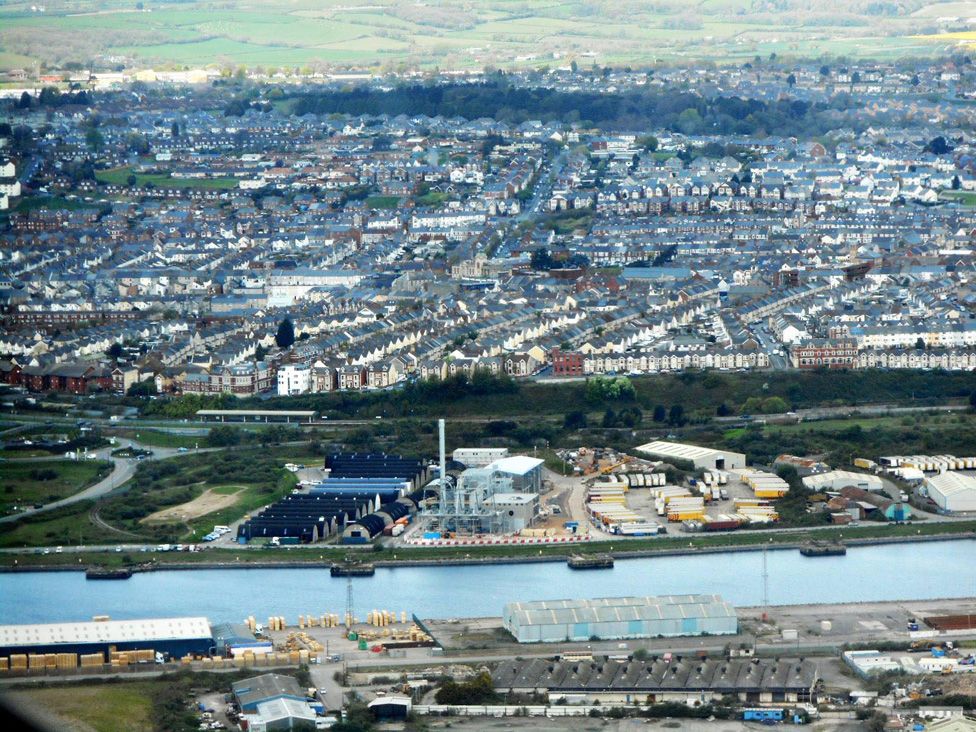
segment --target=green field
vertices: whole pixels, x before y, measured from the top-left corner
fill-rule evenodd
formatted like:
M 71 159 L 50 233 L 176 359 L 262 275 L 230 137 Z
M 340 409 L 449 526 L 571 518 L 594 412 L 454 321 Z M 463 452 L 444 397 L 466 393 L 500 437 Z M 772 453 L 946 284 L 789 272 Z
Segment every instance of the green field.
M 142 463 L 126 491 L 104 501 L 100 509 L 101 517 L 114 527 L 152 539 L 169 540 L 196 540 L 211 530 L 217 516 L 223 521 L 231 522 L 249 511 L 270 503 L 288 493 L 296 483 L 296 477 L 283 469 L 281 461 L 273 451 L 253 449 L 239 449 L 211 453 L 191 454 L 167 460 Z M 143 522 L 151 514 L 188 503 L 199 497 L 206 490 L 230 485 L 240 491 L 233 506 L 186 522 L 173 519 L 162 522 Z
M 212 189 L 219 190 L 234 189 L 238 187 L 238 180 L 230 178 L 181 179 L 172 177 L 168 174 L 155 174 L 135 173 L 131 168 L 116 168 L 96 172 L 96 178 L 98 182 L 110 185 L 127 186 L 129 175 L 135 175 L 136 185 L 141 187 L 150 184 L 157 188 Z
M 75 684 L 63 687 L 37 688 L 11 692 L 8 698 L 15 706 L 22 706 L 27 709 L 47 710 L 76 729 L 78 725 L 101 732 L 144 732 L 153 728 L 153 682 L 126 682 L 106 684 Z
M 0 68 L 29 68 L 33 59 L 50 63 L 83 62 L 104 54 L 125 55 L 160 67 L 190 65 L 289 67 L 323 64 L 369 66 L 376 70 L 394 70 L 399 64 L 446 68 L 565 65 L 575 58 L 582 67 L 597 65 L 653 64 L 657 60 L 709 60 L 732 64 L 773 53 L 785 56 L 819 57 L 824 55 L 891 59 L 940 53 L 967 39 L 924 32 L 927 27 L 909 14 L 913 5 L 894 17 L 872 14 L 866 5 L 816 8 L 796 0 L 761 7 L 745 0 L 696 3 L 693 7 L 671 0 L 651 4 L 635 0 L 556 0 L 550 3 L 485 0 L 463 6 L 448 0 L 431 0 L 421 5 L 410 0 L 383 0 L 359 6 L 338 0 L 258 0 L 236 7 L 194 1 L 153 7 L 146 13 L 110 0 L 76 0 L 68 7 L 49 7 L 43 15 L 32 11 L 26 2 L 9 3 L 0 10 Z
M 214 524 L 229 524 L 247 513 L 283 497 L 296 485 L 296 476 L 280 467 L 287 461 L 281 455 L 301 452 L 300 448 L 240 448 L 208 453 L 191 453 L 165 460 L 140 462 L 135 477 L 98 502 L 87 501 L 0 525 L 0 547 L 42 546 L 101 543 L 109 539 L 116 541 L 196 541 L 211 530 Z M 175 518 L 158 521 L 143 521 L 152 514 L 186 504 L 200 497 L 208 489 L 224 494 L 237 493 L 234 504 L 183 522 Z M 114 533 L 98 524 L 92 514 L 96 510 L 101 521 L 114 528 Z M 89 469 L 90 464 L 70 463 Z M 52 464 L 44 461 L 38 467 Z
M 0 474 L 0 514 L 6 513 L 14 506 L 27 506 L 39 503 L 49 503 L 72 495 L 95 482 L 109 472 L 110 463 L 102 461 L 79 461 L 63 460 L 41 461 L 8 461 L 4 462 Z
M 944 200 L 955 201 L 965 206 L 976 206 L 976 192 L 963 191 L 959 190 L 944 190 L 940 192 L 940 198 Z
M 94 501 L 87 500 L 75 503 L 65 507 L 45 512 L 10 523 L 0 524 L 0 547 L 49 547 L 64 544 L 83 544 L 104 542 L 110 537 L 116 540 L 124 539 L 122 535 L 111 536 L 91 522 L 88 515 L 94 505 Z
M 401 199 L 397 196 L 388 196 L 376 195 L 365 198 L 365 205 L 370 208 L 377 209 L 394 209 L 398 207 Z

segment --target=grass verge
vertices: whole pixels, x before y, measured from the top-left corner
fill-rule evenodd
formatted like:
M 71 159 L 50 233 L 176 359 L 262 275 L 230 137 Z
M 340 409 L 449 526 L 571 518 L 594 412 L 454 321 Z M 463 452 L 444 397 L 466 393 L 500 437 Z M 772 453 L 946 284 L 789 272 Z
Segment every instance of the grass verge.
M 911 540 L 924 537 L 955 537 L 964 535 L 971 538 L 976 530 L 976 520 L 917 524 L 883 524 L 855 527 L 827 527 L 818 530 L 794 531 L 741 532 L 717 535 L 688 535 L 647 539 L 625 539 L 569 545 L 485 546 L 426 548 L 396 547 L 362 554 L 363 559 L 374 561 L 428 561 L 524 559 L 543 557 L 564 557 L 570 554 L 606 553 L 611 550 L 616 554 L 667 552 L 693 553 L 700 549 L 738 548 L 797 544 L 814 539 L 841 538 L 846 542 L 853 540 Z M 252 563 L 291 563 L 302 562 L 315 565 L 343 560 L 349 553 L 348 548 L 326 545 L 313 545 L 269 550 L 215 549 L 194 553 L 142 553 L 133 556 L 137 562 L 151 562 L 163 567 L 168 564 L 220 564 L 243 566 Z M 67 555 L 0 554 L 0 566 L 12 566 L 16 559 L 19 566 L 69 566 L 78 564 L 78 558 Z M 125 554 L 107 552 L 84 554 L 87 564 L 103 566 L 125 566 Z

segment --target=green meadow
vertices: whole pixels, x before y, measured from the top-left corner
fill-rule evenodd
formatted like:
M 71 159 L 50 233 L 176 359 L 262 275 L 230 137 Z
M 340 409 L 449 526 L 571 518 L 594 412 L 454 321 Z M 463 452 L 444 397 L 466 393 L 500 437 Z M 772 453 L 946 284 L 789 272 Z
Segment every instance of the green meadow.
M 147 4 L 139 11 L 135 3 L 112 0 L 76 0 L 36 13 L 23 1 L 0 6 L 0 69 L 27 68 L 37 59 L 54 65 L 72 61 L 83 63 L 100 55 L 121 55 L 158 68 L 204 65 L 286 67 L 326 64 L 393 68 L 402 63 L 424 67 L 541 66 L 545 65 L 642 64 L 675 60 L 738 63 L 758 55 L 868 57 L 889 60 L 944 52 L 956 39 L 919 33 L 920 23 L 912 16 L 891 17 L 863 14 L 860 6 L 827 6 L 815 12 L 796 0 L 758 11 L 747 0 L 706 0 L 691 6 L 671 0 L 651 4 L 637 0 L 570 0 L 563 2 L 512 2 L 508 0 L 483 0 L 466 5 L 447 0 L 434 0 L 421 4 L 406 0 L 383 0 L 358 6 L 337 0 L 255 0 L 238 8 L 199 2 Z

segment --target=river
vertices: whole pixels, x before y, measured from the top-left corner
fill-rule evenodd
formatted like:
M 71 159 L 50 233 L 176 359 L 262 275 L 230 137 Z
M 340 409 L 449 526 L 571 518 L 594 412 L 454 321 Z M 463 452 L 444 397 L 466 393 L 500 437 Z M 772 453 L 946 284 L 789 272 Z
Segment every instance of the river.
M 353 578 L 354 606 L 360 619 L 373 608 L 412 612 L 423 618 L 499 616 L 506 602 L 546 599 L 697 593 L 718 593 L 738 607 L 762 604 L 762 553 L 758 551 L 618 560 L 613 570 L 571 570 L 562 562 L 452 566 L 378 568 L 373 578 Z M 251 613 L 260 621 L 277 614 L 294 622 L 299 614 L 343 613 L 346 601 L 346 579 L 331 577 L 327 569 L 210 569 L 137 573 L 125 581 L 87 581 L 81 571 L 0 573 L 0 624 L 87 620 L 102 613 L 115 619 L 205 615 L 213 622 L 241 620 Z M 773 605 L 970 597 L 976 594 L 976 540 L 947 541 L 850 547 L 846 556 L 806 558 L 794 550 L 768 551 L 769 602 Z

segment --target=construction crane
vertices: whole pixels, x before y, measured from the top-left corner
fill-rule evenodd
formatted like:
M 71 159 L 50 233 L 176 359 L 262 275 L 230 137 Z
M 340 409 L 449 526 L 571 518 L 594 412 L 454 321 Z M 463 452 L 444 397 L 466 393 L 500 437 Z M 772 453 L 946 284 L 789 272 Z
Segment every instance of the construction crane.
M 634 459 L 629 456 L 624 458 L 618 462 L 600 469 L 599 472 L 602 476 L 603 475 L 607 474 L 618 468 L 630 463 Z

